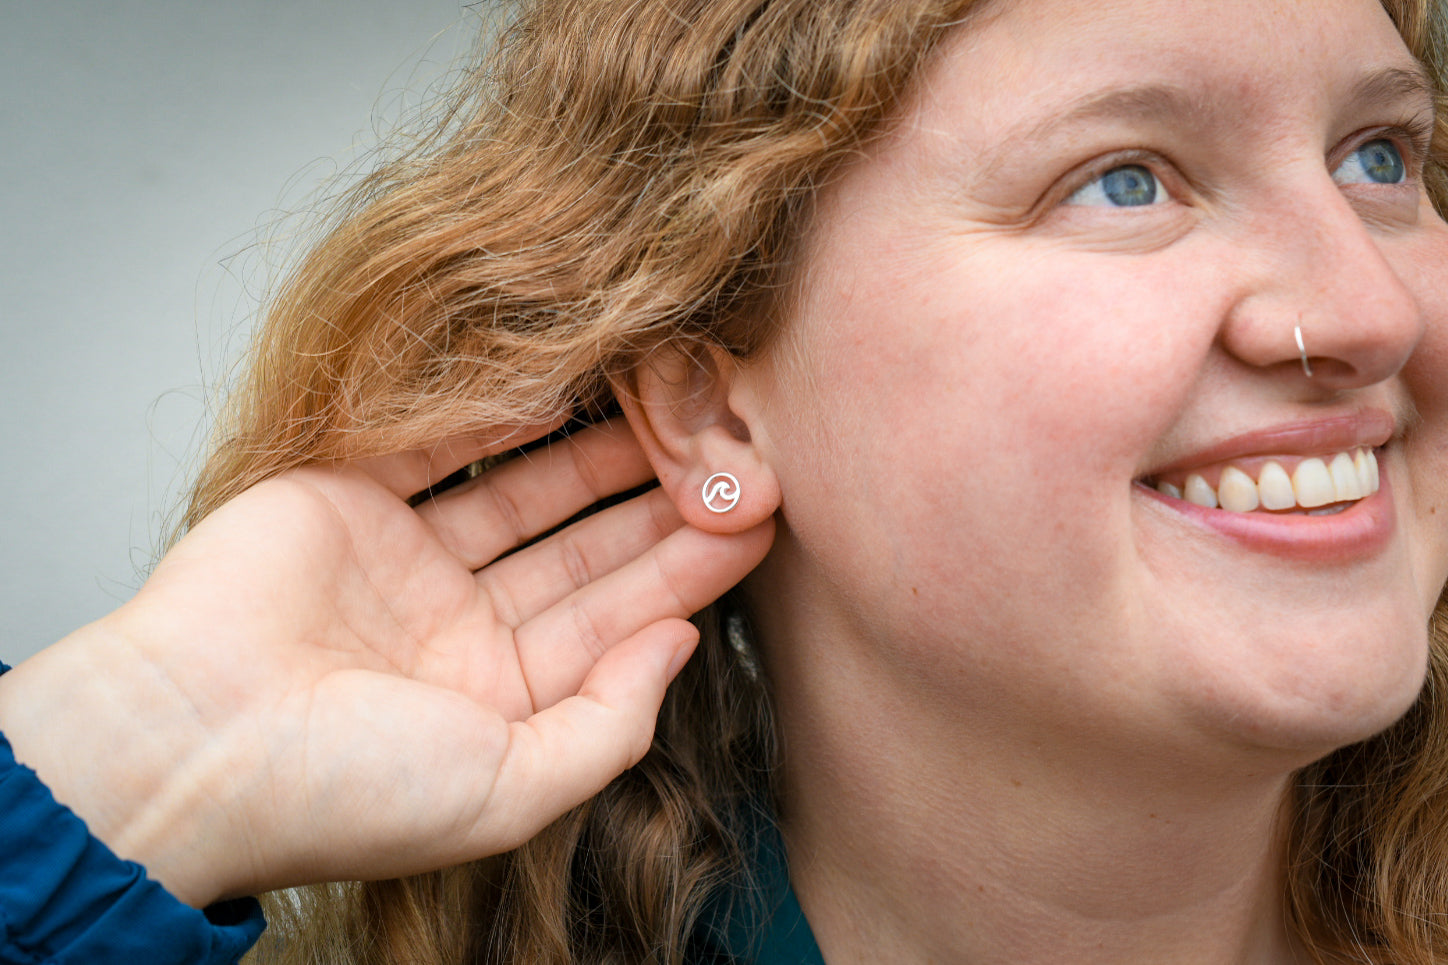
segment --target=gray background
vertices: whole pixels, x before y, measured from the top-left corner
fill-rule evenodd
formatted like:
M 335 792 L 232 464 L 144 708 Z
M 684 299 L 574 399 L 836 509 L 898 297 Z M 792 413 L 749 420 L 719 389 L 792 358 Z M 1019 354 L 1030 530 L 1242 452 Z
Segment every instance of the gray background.
M 302 211 L 325 180 L 348 167 L 469 49 L 481 16 L 459 0 L 0 0 L 0 414 L 0 659 L 11 664 L 130 598 L 156 551 L 166 518 L 198 454 L 207 399 L 242 345 L 261 289 L 288 253 L 286 212 Z

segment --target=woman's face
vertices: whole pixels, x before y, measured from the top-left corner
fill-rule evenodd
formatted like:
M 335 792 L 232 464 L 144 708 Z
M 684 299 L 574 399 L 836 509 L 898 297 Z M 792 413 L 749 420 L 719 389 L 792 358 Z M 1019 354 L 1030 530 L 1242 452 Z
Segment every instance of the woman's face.
M 1144 727 L 1148 733 L 1317 753 L 1383 728 L 1409 705 L 1422 680 L 1428 616 L 1448 567 L 1448 234 L 1417 182 L 1433 108 L 1424 77 L 1376 0 L 1102 0 L 1089 4 L 1011 0 L 965 28 L 934 60 L 901 125 L 826 189 L 805 255 L 797 310 L 779 346 L 742 376 L 764 402 L 757 435 L 781 481 L 787 529 L 766 572 L 788 590 L 765 596 L 764 627 L 831 640 L 830 674 L 856 671 L 1000 720 L 1057 721 L 1086 733 Z M 1355 499 L 1343 465 L 1376 453 L 1382 488 Z M 1283 499 L 1291 511 L 1247 510 L 1253 498 Z M 1174 493 L 1190 493 L 1228 502 L 1232 509 L 1206 508 Z M 1294 332 L 1300 327 L 1313 376 L 1306 375 Z

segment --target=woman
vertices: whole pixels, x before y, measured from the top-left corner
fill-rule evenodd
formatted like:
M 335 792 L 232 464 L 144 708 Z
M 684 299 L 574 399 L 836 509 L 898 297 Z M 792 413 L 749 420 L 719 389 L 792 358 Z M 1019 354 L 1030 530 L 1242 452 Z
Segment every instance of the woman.
M 1448 957 L 1441 921 L 1447 640 L 1427 630 L 1448 573 L 1448 392 L 1444 123 L 1435 113 L 1444 15 L 1426 3 L 1103 0 L 1087 9 L 1050 0 L 618 3 L 543 3 L 521 13 L 496 64 L 435 140 L 378 175 L 278 301 L 178 542 L 134 601 L 0 679 L 0 730 L 92 831 L 193 906 L 303 882 L 415 877 L 299 893 L 271 905 L 289 961 L 1050 961 L 1433 962 Z M 597 422 L 615 398 L 628 424 L 613 418 L 455 485 L 459 468 L 583 416 Z M 248 940 L 248 908 L 212 905 L 212 941 Z M 628 493 L 656 475 L 661 485 L 530 543 L 606 494 Z M 729 602 L 700 613 L 701 653 L 682 619 L 743 578 Z

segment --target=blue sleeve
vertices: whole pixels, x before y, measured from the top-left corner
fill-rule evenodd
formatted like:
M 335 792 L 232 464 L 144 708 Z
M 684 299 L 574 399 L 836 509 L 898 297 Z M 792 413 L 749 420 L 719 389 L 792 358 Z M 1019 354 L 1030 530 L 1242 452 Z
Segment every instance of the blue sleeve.
M 233 965 L 258 938 L 266 925 L 259 904 L 251 898 L 219 903 L 201 911 L 185 905 L 146 875 L 141 865 L 121 859 L 89 833 L 83 821 L 54 799 L 32 770 L 17 763 L 8 742 L 0 734 L 0 965 L 184 965 Z

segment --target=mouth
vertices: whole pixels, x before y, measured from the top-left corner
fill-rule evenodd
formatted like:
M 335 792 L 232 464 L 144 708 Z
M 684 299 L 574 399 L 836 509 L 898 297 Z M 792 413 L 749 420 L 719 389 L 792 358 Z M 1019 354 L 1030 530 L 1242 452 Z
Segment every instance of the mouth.
M 1134 481 L 1134 487 L 1176 519 L 1200 531 L 1210 531 L 1245 549 L 1293 561 L 1335 565 L 1374 559 L 1392 543 L 1397 528 L 1392 475 L 1378 467 L 1397 433 L 1395 421 L 1387 410 L 1370 408 L 1358 412 L 1304 422 L 1285 423 L 1231 437 L 1154 468 Z
M 1137 481 L 1170 499 L 1181 500 L 1206 509 L 1217 509 L 1239 514 L 1330 516 L 1342 513 L 1379 491 L 1381 484 L 1376 450 L 1367 446 L 1316 455 L 1257 456 L 1148 476 Z

